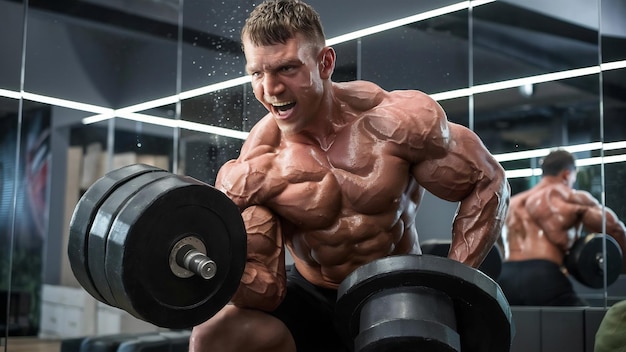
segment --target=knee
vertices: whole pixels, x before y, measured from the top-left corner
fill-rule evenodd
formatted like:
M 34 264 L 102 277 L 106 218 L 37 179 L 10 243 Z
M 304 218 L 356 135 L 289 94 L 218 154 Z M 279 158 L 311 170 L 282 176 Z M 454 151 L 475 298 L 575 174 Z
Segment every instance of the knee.
M 270 315 L 259 311 L 243 309 L 228 305 L 209 320 L 193 328 L 189 345 L 189 352 L 222 351 L 235 351 L 240 352 L 245 350 L 264 351 L 295 351 L 295 344 L 288 329 L 281 321 Z
M 214 347 L 220 345 L 224 346 L 227 341 L 227 335 L 223 335 L 227 332 L 232 335 L 233 331 L 228 332 L 229 327 L 233 324 L 228 322 L 232 319 L 232 313 L 228 306 L 225 307 L 213 317 L 201 324 L 193 327 L 189 342 L 189 352 L 199 352 L 221 350 Z

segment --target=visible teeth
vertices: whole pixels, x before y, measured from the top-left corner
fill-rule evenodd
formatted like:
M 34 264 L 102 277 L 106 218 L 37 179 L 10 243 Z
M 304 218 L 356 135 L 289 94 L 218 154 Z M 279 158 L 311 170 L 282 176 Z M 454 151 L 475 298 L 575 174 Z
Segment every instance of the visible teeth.
M 273 103 L 272 105 L 276 107 L 280 107 L 288 105 L 293 103 L 295 102 L 281 102 L 277 103 Z

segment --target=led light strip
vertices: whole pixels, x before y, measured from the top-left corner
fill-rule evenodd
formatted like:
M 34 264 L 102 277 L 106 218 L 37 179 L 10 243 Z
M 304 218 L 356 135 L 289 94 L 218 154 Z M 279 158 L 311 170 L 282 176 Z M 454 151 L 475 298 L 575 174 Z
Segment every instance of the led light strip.
M 626 149 L 626 141 L 620 141 L 618 142 L 603 143 L 598 142 L 575 145 L 538 149 L 526 151 L 498 154 L 493 155 L 495 159 L 499 162 L 522 160 L 533 158 L 541 158 L 545 156 L 551 151 L 557 149 L 563 149 L 573 153 L 604 149 L 605 150 L 611 150 Z M 602 163 L 606 164 L 626 161 L 626 154 L 621 155 L 576 159 L 576 166 L 586 166 L 597 165 Z M 543 174 L 540 168 L 525 168 L 527 169 L 505 170 L 508 179 L 536 176 Z
M 580 159 L 576 160 L 577 167 L 586 166 L 590 166 L 602 164 L 608 164 L 626 161 L 626 155 L 618 155 L 614 156 L 610 156 L 589 158 Z M 509 179 L 530 177 L 533 176 L 541 176 L 543 171 L 539 168 L 526 168 L 528 169 L 506 170 L 505 173 L 507 178 Z
M 529 150 L 528 151 L 514 152 L 502 154 L 495 154 L 494 157 L 498 162 L 521 160 L 546 156 L 551 151 L 558 148 L 563 149 L 572 153 L 582 152 L 602 149 L 609 150 L 626 149 L 626 141 L 620 141 L 618 142 L 613 142 L 605 143 L 597 142 L 575 145 Z
M 326 40 L 327 45 L 331 46 L 367 36 L 413 23 L 462 10 L 467 9 L 471 7 L 475 7 L 496 1 L 494 0 L 485 0 L 483 1 L 467 1 L 461 2 L 440 8 L 428 11 L 414 15 L 367 28 L 342 35 Z
M 531 84 L 535 84 L 585 76 L 599 73 L 605 71 L 626 68 L 626 60 L 622 60 L 603 64 L 596 66 L 569 70 L 527 77 L 497 82 L 487 84 L 477 85 L 472 87 L 438 93 L 428 94 L 434 99 L 439 101 L 446 100 L 468 96 L 475 94 L 483 93 L 512 88 Z

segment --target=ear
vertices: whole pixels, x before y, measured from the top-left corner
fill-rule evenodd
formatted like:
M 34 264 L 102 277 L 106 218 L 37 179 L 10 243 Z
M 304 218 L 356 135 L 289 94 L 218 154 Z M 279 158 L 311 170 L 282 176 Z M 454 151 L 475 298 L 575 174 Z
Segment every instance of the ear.
M 567 184 L 568 186 L 572 186 L 571 183 L 571 176 L 574 171 L 570 170 L 571 169 L 568 169 L 561 171 L 559 175 L 563 183 Z
M 319 64 L 320 76 L 323 79 L 330 79 L 334 70 L 336 55 L 334 49 L 331 47 L 324 47 L 321 52 Z

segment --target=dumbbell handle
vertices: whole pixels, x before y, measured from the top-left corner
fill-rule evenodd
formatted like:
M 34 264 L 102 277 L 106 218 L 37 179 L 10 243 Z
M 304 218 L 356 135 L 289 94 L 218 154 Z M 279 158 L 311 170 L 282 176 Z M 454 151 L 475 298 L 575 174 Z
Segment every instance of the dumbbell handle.
M 215 276 L 217 268 L 216 263 L 203 253 L 199 251 L 193 246 L 189 244 L 186 244 L 181 247 L 176 254 L 176 261 L 178 265 L 205 279 L 210 279 Z

